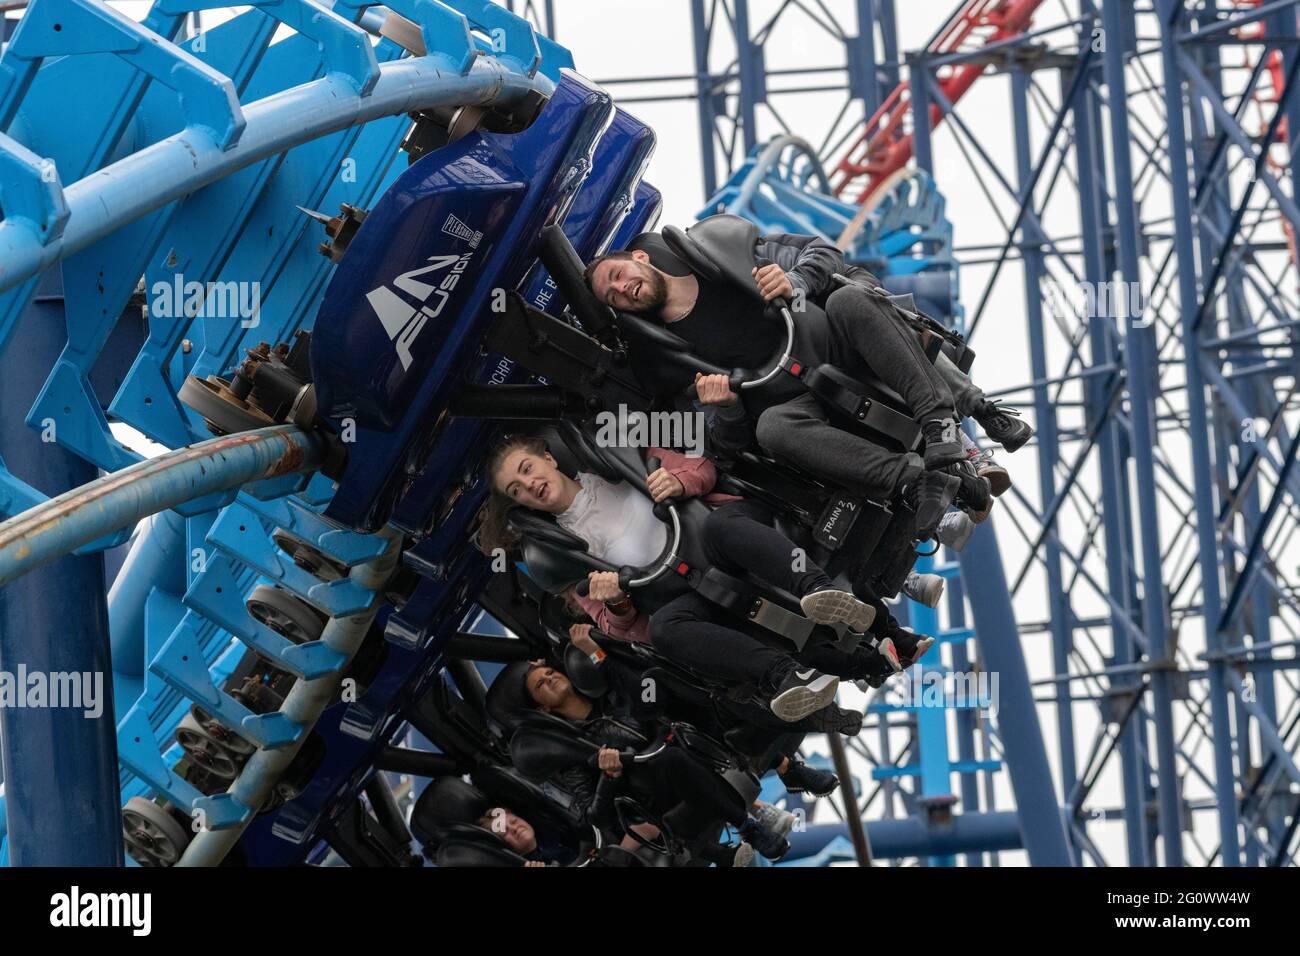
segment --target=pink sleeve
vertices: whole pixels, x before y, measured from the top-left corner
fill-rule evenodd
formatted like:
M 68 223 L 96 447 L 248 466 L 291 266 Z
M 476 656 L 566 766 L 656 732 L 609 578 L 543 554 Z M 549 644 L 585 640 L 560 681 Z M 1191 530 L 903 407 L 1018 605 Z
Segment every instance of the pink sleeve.
M 633 607 L 622 613 L 613 611 L 604 603 L 585 596 L 574 594 L 575 598 L 589 617 L 593 620 L 597 629 L 617 640 L 644 643 L 648 641 L 647 629 L 648 625 L 648 618 Z
M 716 468 L 710 460 L 702 456 L 690 457 L 670 449 L 650 448 L 649 455 L 661 458 L 661 466 L 681 482 L 685 498 L 692 498 L 704 495 L 712 490 L 717 480 Z

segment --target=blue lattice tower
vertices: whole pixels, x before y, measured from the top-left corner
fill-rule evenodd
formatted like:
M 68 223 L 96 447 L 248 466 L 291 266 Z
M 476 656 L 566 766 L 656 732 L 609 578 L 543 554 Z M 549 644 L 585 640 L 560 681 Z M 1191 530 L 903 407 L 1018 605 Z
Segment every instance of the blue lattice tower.
M 1297 782 L 1297 690 L 1290 648 L 1295 638 L 1294 466 L 1295 158 L 1286 134 L 1295 124 L 1296 3 L 1159 3 L 1151 8 L 1083 0 L 1068 11 L 1042 4 L 1016 34 L 987 47 L 975 39 L 950 50 L 935 46 L 959 20 L 982 12 L 969 2 L 935 13 L 936 34 L 924 48 L 907 53 L 896 129 L 851 163 L 865 180 L 859 188 L 832 177 L 829 191 L 815 167 L 845 169 L 835 151 L 813 146 L 825 131 L 763 122 L 767 83 L 743 89 L 754 68 L 724 71 L 737 128 L 751 132 L 739 150 L 723 150 L 735 175 L 712 195 L 756 219 L 852 243 L 826 193 L 872 197 L 872 174 L 904 142 L 916 168 L 932 172 L 938 194 L 983 196 L 987 203 L 954 216 L 968 333 L 976 351 L 1016 343 L 1019 386 L 992 385 L 994 394 L 1032 407 L 1038 435 L 1031 451 L 1009 461 L 1018 482 L 993 519 L 1007 551 L 1006 583 L 986 573 L 995 563 L 963 557 L 968 598 L 1009 590 L 1015 614 L 998 633 L 1019 632 L 1026 643 L 1047 637 L 1051 668 L 1035 667 L 1041 714 L 1055 722 L 1053 779 L 1067 806 L 1075 857 L 1100 862 L 1121 854 L 1130 862 L 1282 863 L 1294 855 L 1296 809 L 1282 781 Z M 879 4 L 828 7 L 846 37 L 881 24 Z M 972 68 L 979 81 L 959 104 L 948 97 L 955 71 Z M 753 30 L 734 48 L 741 64 L 760 43 Z M 900 69 L 899 57 L 877 57 L 874 76 Z M 716 139 L 711 126 L 700 140 L 712 164 Z M 765 189 L 741 194 L 761 166 Z M 781 43 L 780 26 L 761 32 L 761 44 Z M 719 113 L 717 99 L 700 102 L 701 118 Z M 768 156 L 760 148 L 770 133 L 784 137 Z M 1112 846 L 1102 851 L 1093 828 L 1105 828 Z M 858 93 L 868 117 L 878 102 Z M 849 85 L 824 91 L 838 103 Z

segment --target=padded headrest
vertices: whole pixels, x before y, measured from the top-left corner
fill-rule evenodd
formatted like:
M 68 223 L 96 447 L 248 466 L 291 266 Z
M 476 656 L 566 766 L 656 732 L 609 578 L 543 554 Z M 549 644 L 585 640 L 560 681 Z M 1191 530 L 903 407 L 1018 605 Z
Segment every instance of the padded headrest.
M 610 462 L 604 451 L 583 431 L 572 421 L 566 420 L 560 424 L 558 435 L 579 466 L 579 470 L 596 474 L 613 483 L 621 481 L 623 477 L 622 472 Z
M 542 439 L 546 444 L 548 451 L 556 461 L 558 469 L 570 477 L 585 469 L 585 464 L 571 453 L 564 439 L 553 423 L 533 420 L 510 420 L 503 431 L 510 434 L 528 435 Z
M 488 796 L 494 806 L 506 807 L 527 820 L 538 833 L 549 833 L 565 845 L 581 840 L 584 831 L 575 816 L 553 800 L 542 787 L 524 777 L 516 768 L 497 765 L 481 765 L 472 772 L 471 776 L 475 786 Z
M 539 539 L 526 534 L 519 546 L 528 576 L 549 594 L 557 595 L 586 578 L 591 570 L 612 570 L 611 566 L 581 551 L 559 546 L 551 541 Z
M 596 744 L 581 737 L 571 728 L 530 720 L 519 728 L 510 742 L 511 761 L 524 776 L 535 781 L 542 781 L 568 768 L 586 763 L 599 749 Z
M 626 247 L 627 251 L 643 251 L 647 254 L 652 265 L 668 275 L 680 277 L 690 274 L 690 267 L 674 252 L 660 234 L 653 232 L 644 232 L 633 238 Z
M 671 250 L 704 278 L 717 282 L 725 281 L 759 302 L 763 299 L 751 275 L 756 263 L 754 253 L 759 234 L 758 226 L 749 220 L 730 214 L 719 214 L 702 220 L 684 231 L 674 226 L 666 226 L 662 232 L 665 241 Z
M 548 595 L 540 602 L 538 618 L 542 626 L 561 635 L 565 635 L 566 641 L 569 627 L 574 622 L 565 604 L 564 598 L 558 595 Z
M 436 865 L 440 867 L 522 867 L 526 861 L 495 836 L 485 831 L 480 831 L 486 839 L 467 833 L 457 833 L 455 837 L 447 840 L 440 846 L 435 859 Z
M 590 658 L 575 645 L 570 644 L 565 648 L 563 665 L 565 672 L 575 689 L 584 696 L 593 699 L 599 699 L 609 691 L 609 684 L 605 674 L 601 667 L 593 663 Z
M 591 570 L 619 570 L 606 562 L 588 553 L 587 543 L 558 525 L 551 516 L 517 506 L 508 512 L 508 524 L 522 536 L 520 548 L 528 576 L 547 593 L 554 595 L 586 578 Z
M 429 784 L 419 797 L 413 810 L 411 820 L 412 833 L 423 843 L 435 842 L 441 839 L 452 824 L 475 824 L 492 806 L 487 796 L 475 787 L 458 777 L 449 776 L 436 779 Z
M 474 784 L 494 806 L 508 807 L 513 812 L 523 817 L 536 827 L 537 823 L 549 820 L 558 820 L 568 824 L 559 808 L 541 787 L 524 777 L 517 769 L 510 766 L 485 764 L 474 769 L 470 774 Z
M 523 717 L 535 709 L 535 705 L 526 688 L 525 679 L 533 665 L 526 661 L 516 661 L 504 667 L 493 682 L 486 695 L 485 704 L 488 715 L 508 733 L 516 728 Z
M 580 472 L 590 472 L 598 474 L 612 482 L 622 480 L 622 474 L 611 467 L 595 442 L 574 423 L 568 420 L 554 424 L 539 424 L 533 421 L 511 422 L 508 431 L 512 434 L 529 435 L 542 439 L 560 471 L 573 478 Z
M 596 335 L 610 326 L 613 316 L 611 310 L 597 300 L 582 278 L 584 265 L 562 228 L 557 222 L 543 229 L 540 237 L 539 254 L 551 277 L 586 331 Z

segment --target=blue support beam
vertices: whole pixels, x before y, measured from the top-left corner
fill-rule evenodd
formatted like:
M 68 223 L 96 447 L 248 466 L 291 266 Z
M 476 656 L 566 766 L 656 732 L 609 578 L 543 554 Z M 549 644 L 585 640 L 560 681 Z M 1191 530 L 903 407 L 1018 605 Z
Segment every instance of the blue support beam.
M 1139 524 L 1141 531 L 1141 564 L 1143 585 L 1143 620 L 1152 658 L 1172 662 L 1174 650 L 1166 618 L 1153 452 L 1155 446 L 1154 405 L 1152 390 L 1154 332 L 1146 316 L 1129 314 L 1125 330 L 1125 361 L 1130 401 Z M 1136 288 L 1142 302 L 1137 209 L 1130 153 L 1130 140 L 1125 71 L 1125 46 L 1114 40 L 1127 35 L 1126 5 L 1116 0 L 1103 0 L 1103 23 L 1109 39 L 1102 59 L 1108 96 L 1120 280 L 1123 284 L 1121 301 L 1130 301 L 1123 293 Z M 1172 677 L 1163 669 L 1152 676 L 1153 708 L 1157 741 L 1158 807 L 1165 866 L 1182 866 L 1181 787 L 1176 771 L 1172 699 Z
M 68 554 L 30 574 L 0 585 L 0 672 L 7 687 L 2 696 L 19 695 L 21 699 L 0 700 L 0 735 L 10 863 L 19 866 L 120 866 L 123 853 L 118 801 L 112 672 L 103 555 L 99 552 L 80 556 Z M 47 427 L 44 434 L 27 428 L 22 418 L 63 345 L 64 320 L 61 270 L 57 266 L 43 277 L 35 299 L 18 321 L 9 350 L 0 353 L 0 446 L 5 466 L 45 494 L 58 495 L 96 478 L 95 467 L 51 442 Z M 68 701 L 28 702 L 28 686 L 16 685 L 23 673 L 54 691 L 58 686 L 76 687 L 79 707 Z
M 1196 322 L 1200 298 L 1194 250 L 1188 151 L 1183 102 L 1178 83 L 1166 83 L 1164 90 L 1180 307 L 1187 383 L 1187 394 L 1196 512 L 1197 538 L 1202 580 L 1202 618 L 1205 624 L 1207 651 L 1213 653 L 1221 649 L 1219 569 L 1222 564 L 1217 539 L 1217 512 L 1214 501 L 1210 459 L 1210 431 L 1205 399 L 1205 385 L 1199 362 L 1201 344 Z M 1228 746 L 1215 747 L 1215 789 L 1219 818 L 1220 854 L 1224 866 L 1236 866 L 1240 861 L 1232 754 Z M 1231 738 L 1227 700 L 1226 665 L 1221 659 L 1211 662 L 1209 690 L 1212 724 L 1216 740 L 1226 741 Z M 1162 69 L 1166 77 L 1178 77 L 1180 70 L 1175 44 L 1176 16 L 1181 6 L 1176 0 L 1157 0 L 1162 27 L 1160 39 Z
M 1040 228 L 1032 190 L 1034 179 L 1030 164 L 1031 147 L 1029 124 L 1029 74 L 1021 67 L 1014 67 L 1011 74 L 1013 122 L 1018 182 L 1022 197 L 1029 211 L 1021 232 L 1021 248 L 1025 293 L 1025 312 L 1031 372 L 1035 381 L 1040 382 L 1048 378 L 1043 309 L 1044 254 L 1045 238 Z M 1044 543 L 1042 557 L 1046 572 L 1054 672 L 1058 676 L 1068 673 L 1073 641 L 1070 602 L 1063 581 L 1059 546 L 1051 539 Z M 1043 504 L 1056 500 L 1055 469 L 1060 453 L 1056 424 L 1047 385 L 1034 387 L 1035 420 L 1039 425 L 1036 436 L 1039 494 Z M 1071 793 L 1077 780 L 1073 712 L 1069 699 L 1058 696 L 1055 709 L 1062 792 Z
M 959 853 L 1015 850 L 1024 847 L 1022 824 L 1014 811 L 956 814 L 946 823 L 932 823 L 917 814 L 898 819 L 870 821 L 865 825 L 874 857 L 882 859 L 912 857 L 950 857 Z M 848 836 L 846 823 L 812 825 L 790 834 L 791 849 L 788 859 L 795 861 L 819 852 L 837 837 Z
M 1021 823 L 1025 847 L 1033 865 L 1071 866 L 1072 858 L 1029 681 L 1027 669 L 1019 642 L 1007 640 L 1018 632 L 994 529 L 989 525 L 971 539 L 960 556 L 963 573 L 967 580 L 981 582 L 969 592 L 984 669 L 999 676 L 998 722 Z M 924 55 L 909 55 L 913 104 L 914 155 L 919 169 L 934 175 L 929 106 L 932 80 Z

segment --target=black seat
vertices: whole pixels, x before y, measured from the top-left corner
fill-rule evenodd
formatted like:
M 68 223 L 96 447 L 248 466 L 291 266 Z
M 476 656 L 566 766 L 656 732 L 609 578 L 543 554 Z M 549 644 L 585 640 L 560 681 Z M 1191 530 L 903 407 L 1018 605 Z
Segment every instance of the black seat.
M 496 835 L 477 826 L 465 825 L 454 825 L 448 828 L 448 834 L 438 847 L 435 858 L 436 866 L 453 868 L 468 867 L 522 867 L 527 862 L 524 858 L 513 851 Z
M 524 717 L 535 710 L 535 706 L 525 687 L 525 677 L 533 665 L 525 660 L 509 664 L 496 676 L 485 697 L 485 707 L 487 719 L 501 737 L 508 740 Z
M 575 845 L 590 838 L 581 829 L 578 819 L 556 801 L 542 788 L 528 779 L 515 767 L 490 764 L 475 768 L 470 774 L 475 786 L 491 800 L 493 805 L 506 807 L 524 817 L 539 831 L 549 832 L 566 845 Z
M 493 805 L 487 796 L 477 788 L 458 777 L 449 777 L 436 778 L 424 789 L 411 812 L 411 833 L 423 844 L 438 844 L 446 837 L 449 827 L 458 824 L 465 825 L 474 824 L 488 812 Z
M 527 778 L 514 766 L 484 765 L 472 770 L 471 777 L 475 786 L 491 799 L 493 806 L 504 807 L 528 821 L 541 842 L 566 847 L 574 851 L 579 858 L 585 857 L 588 850 L 601 846 L 601 836 L 582 821 L 571 809 L 571 797 L 555 786 L 545 789 Z
M 662 230 L 663 239 L 669 248 L 692 269 L 714 282 L 727 282 L 737 287 L 757 301 L 763 300 L 751 275 L 755 264 L 753 252 L 759 237 L 759 229 L 756 223 L 731 214 L 719 214 L 707 218 L 685 230 L 669 225 Z
M 576 690 L 584 696 L 594 700 L 603 697 L 609 690 L 609 683 L 600 666 L 593 662 L 590 657 L 571 642 L 563 650 L 563 666 L 565 673 Z
M 549 715 L 534 712 L 521 720 L 510 744 L 511 763 L 527 778 L 539 783 L 569 768 L 586 763 L 598 753 L 599 745 L 585 738 L 563 720 Z

